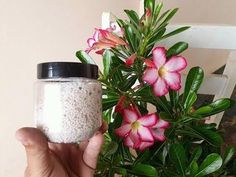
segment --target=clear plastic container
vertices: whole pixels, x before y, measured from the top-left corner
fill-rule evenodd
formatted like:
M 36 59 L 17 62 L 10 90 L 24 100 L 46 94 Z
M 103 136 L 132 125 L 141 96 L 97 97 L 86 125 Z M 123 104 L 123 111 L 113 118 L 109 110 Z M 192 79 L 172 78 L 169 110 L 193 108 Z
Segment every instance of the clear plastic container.
M 51 63 L 44 63 L 38 64 L 38 80 L 35 86 L 36 87 L 35 102 L 35 119 L 36 127 L 40 129 L 48 138 L 50 142 L 59 143 L 78 143 L 88 139 L 98 130 L 102 123 L 102 102 L 101 104 L 102 93 L 101 83 L 97 81 L 98 75 L 98 67 L 95 65 L 77 63 L 59 62 L 53 62 Z

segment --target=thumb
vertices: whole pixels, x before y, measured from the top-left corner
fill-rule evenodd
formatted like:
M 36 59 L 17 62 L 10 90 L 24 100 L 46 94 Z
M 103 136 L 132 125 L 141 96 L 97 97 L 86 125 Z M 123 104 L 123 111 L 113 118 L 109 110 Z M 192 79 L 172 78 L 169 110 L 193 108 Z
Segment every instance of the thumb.
M 104 139 L 103 135 L 99 132 L 97 134 L 90 139 L 88 144 L 85 150 L 84 149 L 83 159 L 85 164 L 91 168 L 94 169 L 96 168 L 97 160 L 103 144 L 104 143 Z
M 16 138 L 24 145 L 26 152 L 27 157 L 28 169 L 30 172 L 42 174 L 50 170 L 50 160 L 48 144 L 47 138 L 45 136 L 41 131 L 35 128 L 20 128 L 16 133 Z

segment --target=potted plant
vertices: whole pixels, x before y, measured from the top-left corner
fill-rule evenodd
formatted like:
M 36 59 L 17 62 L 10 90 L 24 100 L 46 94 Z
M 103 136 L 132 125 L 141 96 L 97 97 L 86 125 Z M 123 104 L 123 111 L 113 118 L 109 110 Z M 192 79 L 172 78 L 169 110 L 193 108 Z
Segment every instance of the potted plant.
M 187 60 L 180 54 L 188 48 L 187 42 L 178 41 L 171 47 L 167 49 L 162 46 L 158 46 L 159 42 L 188 29 L 189 27 L 182 27 L 166 34 L 166 29 L 171 19 L 176 13 L 178 9 L 171 9 L 161 14 L 163 3 L 155 3 L 155 0 L 144 0 L 144 13 L 141 18 L 134 10 L 125 10 L 129 20 L 123 20 L 115 17 L 117 25 L 113 25 L 107 29 L 95 29 L 94 36 L 88 39 L 88 49 L 75 53 L 81 62 L 94 64 L 93 59 L 89 56 L 89 52 L 94 51 L 103 58 L 103 71 L 100 71 L 100 75 L 99 79 L 102 84 L 103 90 L 103 116 L 109 127 L 108 131 L 105 134 L 105 144 L 99 159 L 96 176 L 101 177 L 118 175 L 123 176 L 149 176 L 172 177 L 179 176 L 183 177 L 220 176 L 228 176 L 236 174 L 236 162 L 233 157 L 234 153 L 234 148 L 230 146 L 222 150 L 221 146 L 224 142 L 219 132 L 216 128 L 216 124 L 206 124 L 204 120 L 205 118 L 230 108 L 235 102 L 227 98 L 223 98 L 215 101 L 209 104 L 196 107 L 195 103 L 198 97 L 197 92 L 204 78 L 204 74 L 203 69 L 197 66 L 190 69 L 184 86 L 181 82 L 181 72 L 187 65 Z M 151 105 L 156 109 L 150 113 L 147 105 Z M 182 86 L 184 89 L 183 94 L 179 91 Z

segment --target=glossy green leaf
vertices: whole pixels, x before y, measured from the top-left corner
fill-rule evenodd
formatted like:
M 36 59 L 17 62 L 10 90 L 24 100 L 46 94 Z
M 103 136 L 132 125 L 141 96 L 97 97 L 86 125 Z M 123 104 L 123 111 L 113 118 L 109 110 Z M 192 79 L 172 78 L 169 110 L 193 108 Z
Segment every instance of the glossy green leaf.
M 194 105 L 193 104 L 197 101 L 197 94 L 194 92 L 190 92 L 187 98 L 186 99 L 184 104 L 184 108 L 188 109 L 189 111 L 189 108 L 192 108 L 190 107 Z
M 128 25 L 124 26 L 124 28 L 125 36 L 133 53 L 136 51 L 136 46 L 137 46 L 135 42 L 135 38 L 132 28 Z
M 103 68 L 104 66 L 103 74 L 105 78 L 106 78 L 109 73 L 111 64 L 111 57 L 112 53 L 108 50 L 105 50 L 103 57 Z
M 119 99 L 119 97 L 116 97 L 112 98 L 108 98 L 102 99 L 102 107 L 103 111 L 104 111 L 111 108 L 116 105 Z
M 172 9 L 168 12 L 166 17 L 160 25 L 160 26 L 164 24 L 165 24 L 171 20 L 173 16 L 177 13 L 178 9 L 179 8 L 174 8 L 176 9 Z
M 205 176 L 212 173 L 216 171 L 221 167 L 222 163 L 222 158 L 220 157 L 221 156 L 215 153 L 211 153 L 213 154 L 208 155 L 204 160 L 200 166 L 198 171 L 195 175 L 194 177 L 200 177 Z
M 183 95 L 183 102 L 184 108 L 189 108 L 187 107 L 192 104 L 188 104 L 190 103 L 194 100 L 195 96 L 195 95 L 191 93 L 195 92 L 196 94 L 202 82 L 204 77 L 204 73 L 202 69 L 203 68 L 197 67 L 193 67 L 188 73 L 186 80 L 185 87 Z
M 83 63 L 90 64 L 95 64 L 94 60 L 84 51 L 82 50 L 78 51 L 76 53 L 77 58 Z
M 228 146 L 225 150 L 225 152 L 223 158 L 223 165 L 225 165 L 230 161 L 233 156 L 235 152 L 234 147 L 230 146 Z
M 219 147 L 222 145 L 223 141 L 223 140 L 219 133 L 211 130 L 207 129 L 197 126 L 193 126 L 190 128 L 189 126 L 189 130 L 188 133 L 194 137 L 197 137 L 208 142 L 210 144 L 214 146 Z
M 178 102 L 179 97 L 177 91 L 171 90 L 169 90 L 170 102 L 172 107 L 175 108 Z
M 132 23 L 137 27 L 139 26 L 139 17 L 137 13 L 135 11 L 131 10 L 124 10 L 127 15 Z
M 153 20 L 154 18 L 154 22 L 155 24 L 157 19 L 158 21 L 158 17 L 160 13 L 163 6 L 163 4 L 161 1 L 160 3 L 156 5 L 154 12 L 154 15 Z
M 170 148 L 169 154 L 170 158 L 174 164 L 174 165 L 178 171 L 181 176 L 185 176 L 186 162 L 187 159 L 186 158 L 185 150 L 183 146 L 184 145 L 178 144 L 172 144 Z
M 187 26 L 185 27 L 181 27 L 163 36 L 161 39 L 162 40 L 170 37 L 180 33 L 190 28 L 191 27 Z
M 205 106 L 203 106 L 199 108 L 194 112 L 193 113 L 193 114 L 200 115 L 203 117 L 205 117 L 213 115 L 226 110 L 232 107 L 235 103 L 234 101 L 228 98 L 224 98 L 217 100 L 212 103 Z
M 132 171 L 136 174 L 140 176 L 156 177 L 158 176 L 158 174 L 156 168 L 153 167 L 153 166 L 145 164 L 138 163 L 132 166 Z
M 192 154 L 190 162 L 193 161 L 198 161 L 198 160 L 200 157 L 202 153 L 202 147 L 201 146 L 197 146 L 199 147 L 195 148 L 193 154 Z
M 188 43 L 184 42 L 179 42 L 173 45 L 173 46 L 169 48 L 166 55 L 167 55 L 167 58 L 169 58 L 169 57 L 177 55 L 181 53 L 187 49 L 188 47 Z
M 194 161 L 190 164 L 190 176 L 194 176 L 198 171 L 198 167 L 199 168 L 197 163 L 198 162 Z

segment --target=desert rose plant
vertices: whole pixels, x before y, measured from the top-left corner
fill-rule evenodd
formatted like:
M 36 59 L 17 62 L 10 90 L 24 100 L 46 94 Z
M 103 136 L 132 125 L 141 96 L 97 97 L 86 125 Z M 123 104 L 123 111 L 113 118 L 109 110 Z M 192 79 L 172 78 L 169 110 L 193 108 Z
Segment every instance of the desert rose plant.
M 175 177 L 228 176 L 236 174 L 236 162 L 233 157 L 234 153 L 234 149 L 229 146 L 222 149 L 223 140 L 217 129 L 215 124 L 205 124 L 204 119 L 227 109 L 233 106 L 234 102 L 227 98 L 223 98 L 206 105 L 196 107 L 195 103 L 198 97 L 197 92 L 203 80 L 204 74 L 203 70 L 197 66 L 189 70 L 184 87 L 181 82 L 181 71 L 185 69 L 188 61 L 180 54 L 188 48 L 188 44 L 178 40 L 172 47 L 168 48 L 159 45 L 159 42 L 188 29 L 190 27 L 182 27 L 166 34 L 166 28 L 170 20 L 176 13 L 178 9 L 171 9 L 161 14 L 163 3 L 157 3 L 153 0 L 144 0 L 144 14 L 140 18 L 134 10 L 124 10 L 129 20 L 123 20 L 116 17 L 116 24 L 112 24 L 110 28 L 104 29 L 96 28 L 92 37 L 87 40 L 88 48 L 84 51 L 78 51 L 76 54 L 81 62 L 95 64 L 89 53 L 94 52 L 101 56 L 103 63 L 103 71 L 100 71 L 100 79 L 103 89 L 103 116 L 109 127 L 108 131 L 105 134 L 105 144 L 99 159 L 96 174 L 97 177 L 112 177 L 116 175 L 131 177 L 134 176 Z M 149 108 L 150 104 L 155 109 L 151 113 Z M 183 88 L 183 93 L 179 93 L 182 86 Z

